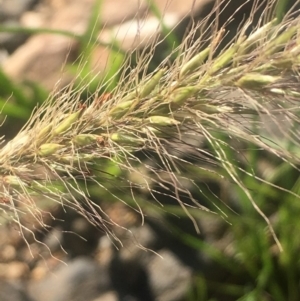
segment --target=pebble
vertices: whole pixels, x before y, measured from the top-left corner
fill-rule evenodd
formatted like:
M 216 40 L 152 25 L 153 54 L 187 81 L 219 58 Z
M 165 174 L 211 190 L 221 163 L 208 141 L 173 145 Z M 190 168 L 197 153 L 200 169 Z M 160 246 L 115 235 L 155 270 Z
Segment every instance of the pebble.
M 0 280 L 0 300 L 3 301 L 33 301 L 33 300 L 29 298 L 29 297 L 25 292 L 19 283 L 15 282 L 9 282 Z
M 1 0 L 0 3 L 0 22 L 4 20 L 18 19 L 24 12 L 29 10 L 40 1 L 38 0 Z
M 10 27 L 16 27 L 20 26 L 19 20 L 25 12 L 29 10 L 35 6 L 40 0 L 0 0 L 0 25 Z M 26 41 L 28 35 L 22 33 L 18 33 L 0 32 L 0 49 L 5 49 L 9 53 L 11 53 Z
M 98 265 L 91 259 L 87 257 L 78 257 L 75 259 L 70 261 L 65 264 L 62 263 L 58 269 L 48 273 L 46 277 L 40 281 L 34 281 L 30 283 L 28 288 L 30 295 L 34 301 L 91 301 L 97 298 L 102 294 L 104 294 L 111 290 L 110 281 L 108 277 L 108 273 L 105 269 Z

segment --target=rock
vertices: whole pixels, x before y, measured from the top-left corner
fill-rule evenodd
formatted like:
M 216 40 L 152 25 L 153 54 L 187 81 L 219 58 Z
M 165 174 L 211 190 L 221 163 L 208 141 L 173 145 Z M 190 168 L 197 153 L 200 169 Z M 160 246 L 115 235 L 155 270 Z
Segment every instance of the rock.
M 21 27 L 19 20 L 24 13 L 30 9 L 34 7 L 34 5 L 38 3 L 39 0 L 2 0 L 0 3 L 0 25 L 7 27 Z M 4 49 L 10 53 L 11 53 L 26 41 L 28 35 L 24 33 L 20 32 L 17 33 L 3 32 L 0 31 L 0 48 Z
M 20 285 L 16 282 L 8 282 L 0 280 L 0 300 L 3 301 L 31 301 L 31 300 L 24 291 Z
M 28 274 L 29 270 L 28 266 L 25 263 L 17 261 L 12 261 L 14 262 L 6 263 L 0 263 L 0 278 L 3 279 L 13 280 L 14 279 L 19 279 L 23 277 L 24 277 L 24 275 Z
M 20 32 L 20 33 L 0 32 L 0 48 L 4 49 L 9 53 L 11 53 L 21 45 L 25 42 L 28 36 L 25 34 Z M 20 25 L 18 21 L 10 20 L 4 21 L 1 25 L 9 27 L 19 27 Z
M 148 264 L 147 269 L 149 274 L 149 278 L 150 286 L 155 297 L 155 300 L 160 301 L 176 301 L 183 300 L 190 286 L 192 274 L 192 270 L 183 264 L 178 260 L 173 253 L 166 249 L 163 249 L 157 255 L 153 256 L 151 262 Z
M 108 272 L 103 268 L 97 265 L 96 262 L 86 257 L 79 257 L 65 264 L 61 264 L 58 269 L 48 273 L 47 277 L 40 281 L 34 281 L 29 284 L 29 291 L 30 295 L 34 301 L 91 301 L 106 293 L 111 290 L 110 281 L 108 277 Z
M 25 11 L 30 10 L 33 6 L 37 4 L 39 0 L 4 0 L 0 1 L 0 22 L 4 20 L 18 19 Z
M 11 78 L 21 80 L 28 80 L 38 82 L 46 88 L 53 90 L 55 85 L 62 76 L 61 70 L 68 60 L 67 58 L 75 61 L 76 57 L 72 56 L 70 49 L 76 49 L 74 40 L 59 34 L 39 34 L 31 37 L 20 47 L 2 64 L 5 71 Z M 76 0 L 72 1 L 64 1 L 62 7 L 58 10 L 51 10 L 50 6 L 47 11 L 50 15 L 45 14 L 41 26 L 52 29 L 57 29 L 66 30 L 78 34 L 83 34 L 88 22 L 93 3 L 93 0 Z M 70 81 L 69 77 L 66 82 Z
M 124 247 L 115 252 L 114 256 L 110 264 L 110 276 L 112 284 L 118 295 L 120 300 L 149 301 L 157 300 L 158 301 L 172 301 L 181 300 L 185 295 L 190 284 L 192 273 L 192 269 L 186 265 L 171 251 L 167 249 L 158 249 L 159 245 L 158 241 L 159 237 L 146 223 L 144 226 L 130 229 L 135 240 L 129 240 L 124 241 Z
M 110 291 L 106 293 L 105 293 L 97 298 L 92 301 L 119 301 L 115 292 L 114 291 Z

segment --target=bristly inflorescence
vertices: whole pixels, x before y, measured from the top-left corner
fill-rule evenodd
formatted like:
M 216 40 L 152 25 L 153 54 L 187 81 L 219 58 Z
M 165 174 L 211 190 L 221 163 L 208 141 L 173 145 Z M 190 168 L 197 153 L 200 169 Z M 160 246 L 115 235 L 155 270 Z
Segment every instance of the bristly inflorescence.
M 300 17 L 285 19 L 279 24 L 274 20 L 260 26 L 246 36 L 244 27 L 236 38 L 220 52 L 216 51 L 225 32 L 221 30 L 213 35 L 209 44 L 201 48 L 194 47 L 201 44 L 201 39 L 193 46 L 179 49 L 181 53 L 171 66 L 167 60 L 158 67 L 156 71 L 142 79 L 138 79 L 139 70 L 132 70 L 120 83 L 112 93 L 104 95 L 95 95 L 85 105 L 80 102 L 78 92 L 66 89 L 53 97 L 33 114 L 29 122 L 17 136 L 2 147 L 0 157 L 1 190 L 0 195 L 1 209 L 6 217 L 17 222 L 23 232 L 22 214 L 31 214 L 41 226 L 45 226 L 43 219 L 44 208 L 39 206 L 39 201 L 46 200 L 73 208 L 81 213 L 91 222 L 109 230 L 106 223 L 113 223 L 97 203 L 90 199 L 88 182 L 96 183 L 99 188 L 109 190 L 105 177 L 99 173 L 110 162 L 129 174 L 137 173 L 141 181 L 135 181 L 129 176 L 122 179 L 132 190 L 144 188 L 156 199 L 157 186 L 161 187 L 189 213 L 182 195 L 188 195 L 194 207 L 203 208 L 182 183 L 183 179 L 195 186 L 194 175 L 182 172 L 190 165 L 208 173 L 217 174 L 219 178 L 227 177 L 242 188 L 248 198 L 273 230 L 267 218 L 256 205 L 250 192 L 239 178 L 239 172 L 250 173 L 228 158 L 223 148 L 231 147 L 223 135 L 233 140 L 250 142 L 298 168 L 299 156 L 279 144 L 281 137 L 299 147 L 299 136 L 291 127 L 299 122 L 298 116 L 300 95 L 298 70 L 300 59 L 299 27 Z M 266 118 L 271 119 L 273 128 L 280 138 L 268 138 L 263 123 Z M 146 163 L 138 156 L 140 152 L 146 153 L 149 160 L 155 155 L 157 163 Z M 192 160 L 185 159 L 184 152 L 191 152 Z M 135 210 L 144 212 L 137 202 Z M 118 200 L 125 201 L 120 196 L 111 195 Z M 138 69 L 147 67 L 147 60 Z M 265 180 L 252 174 L 259 181 Z M 142 172 L 138 165 L 145 167 Z M 221 168 L 223 173 L 216 172 Z

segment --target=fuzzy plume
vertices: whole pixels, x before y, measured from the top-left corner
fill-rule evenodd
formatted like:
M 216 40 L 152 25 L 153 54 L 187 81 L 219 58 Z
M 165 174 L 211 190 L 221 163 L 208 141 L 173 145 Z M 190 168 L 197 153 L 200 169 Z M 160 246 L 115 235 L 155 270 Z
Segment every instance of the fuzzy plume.
M 300 59 L 299 28 L 300 17 L 287 16 L 279 25 L 276 20 L 264 21 L 269 13 L 268 8 L 261 18 L 261 23 L 249 34 L 245 34 L 252 25 L 250 20 L 242 27 L 235 39 L 220 51 L 220 44 L 226 32 L 222 30 L 214 32 L 207 41 L 208 28 L 193 45 L 189 41 L 203 24 L 195 29 L 174 53 L 177 57 L 171 65 L 168 57 L 153 73 L 140 77 L 141 73 L 145 74 L 151 59 L 151 54 L 140 58 L 136 69 L 127 66 L 117 87 L 108 95 L 93 95 L 86 104 L 79 100 L 80 91 L 74 91 L 71 86 L 54 95 L 41 107 L 36 109 L 28 123 L 14 139 L 4 144 L 0 152 L 1 198 L 1 210 L 6 218 L 17 223 L 22 233 L 27 229 L 22 221 L 24 215 L 31 215 L 40 226 L 45 227 L 44 217 L 47 207 L 43 207 L 46 201 L 75 209 L 92 223 L 103 228 L 112 235 L 109 224 L 115 224 L 96 201 L 91 200 L 89 191 L 90 183 L 111 194 L 112 199 L 127 203 L 127 199 L 115 194 L 111 187 L 112 183 L 120 183 L 131 190 L 129 206 L 143 215 L 144 205 L 139 202 L 139 192 L 146 190 L 157 202 L 159 195 L 167 195 L 180 205 L 183 211 L 190 216 L 197 229 L 197 224 L 190 212 L 191 208 L 206 209 L 193 197 L 192 189 L 196 188 L 200 177 L 221 181 L 227 179 L 240 187 L 248 199 L 265 220 L 276 242 L 280 245 L 268 219 L 255 203 L 252 192 L 239 178 L 242 173 L 264 183 L 276 186 L 239 162 L 243 155 L 234 145 L 245 142 L 255 145 L 297 168 L 300 156 L 291 150 L 299 147 L 299 136 L 295 125 L 299 123 L 298 113 L 300 96 L 298 71 Z M 227 156 L 228 150 L 236 155 L 235 161 Z M 115 167 L 115 174 L 106 170 L 111 165 Z M 284 141 L 294 146 L 288 149 Z M 266 120 L 272 125 L 265 129 Z

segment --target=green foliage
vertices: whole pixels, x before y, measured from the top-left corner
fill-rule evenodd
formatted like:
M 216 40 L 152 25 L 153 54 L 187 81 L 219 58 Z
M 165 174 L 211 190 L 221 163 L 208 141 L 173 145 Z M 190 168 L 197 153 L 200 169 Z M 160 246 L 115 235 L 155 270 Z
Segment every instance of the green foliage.
M 7 125 L 11 122 L 16 122 L 20 124 L 20 127 L 27 121 L 32 113 L 33 109 L 38 105 L 43 103 L 47 98 L 48 94 L 38 83 L 30 82 L 26 82 L 22 84 L 17 84 L 13 82 L 10 78 L 6 76 L 4 72 L 0 68 L 0 101 L 1 115 L 9 117 Z

